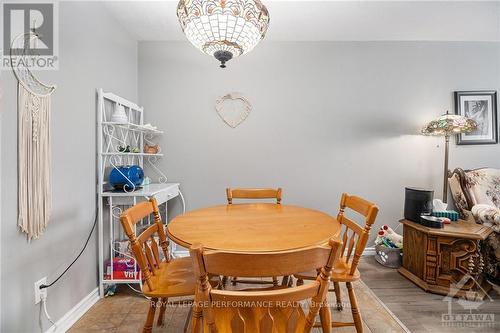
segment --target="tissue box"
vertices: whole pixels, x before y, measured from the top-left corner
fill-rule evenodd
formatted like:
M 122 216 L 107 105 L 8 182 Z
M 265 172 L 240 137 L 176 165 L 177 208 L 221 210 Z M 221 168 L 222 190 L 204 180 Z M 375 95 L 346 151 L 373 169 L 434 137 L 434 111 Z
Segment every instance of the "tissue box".
M 459 219 L 459 215 L 458 212 L 454 211 L 446 210 L 448 211 L 433 211 L 432 216 L 439 217 L 444 217 L 448 218 L 452 221 L 456 221 Z

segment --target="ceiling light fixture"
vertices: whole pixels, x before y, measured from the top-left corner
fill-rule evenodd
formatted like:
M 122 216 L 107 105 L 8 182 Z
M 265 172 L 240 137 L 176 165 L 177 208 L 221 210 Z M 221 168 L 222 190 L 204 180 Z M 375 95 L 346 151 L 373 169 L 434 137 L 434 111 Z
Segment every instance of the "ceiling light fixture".
M 266 7 L 258 0 L 180 0 L 177 9 L 177 14 L 181 27 L 187 38 L 192 44 L 203 52 L 214 57 L 221 62 L 220 68 L 225 68 L 228 61 L 252 50 L 265 35 L 269 24 L 269 14 Z

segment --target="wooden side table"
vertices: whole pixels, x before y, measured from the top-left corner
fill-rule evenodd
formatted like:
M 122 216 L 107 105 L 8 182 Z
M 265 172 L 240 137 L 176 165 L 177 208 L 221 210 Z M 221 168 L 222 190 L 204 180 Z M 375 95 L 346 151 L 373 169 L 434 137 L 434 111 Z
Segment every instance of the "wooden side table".
M 472 299 L 483 299 L 491 287 L 482 277 L 483 260 L 480 251 L 480 241 L 485 239 L 492 232 L 491 228 L 478 224 L 461 220 L 446 225 L 441 229 L 426 227 L 418 223 L 404 219 L 400 221 L 403 225 L 403 265 L 398 271 L 404 276 L 426 291 L 443 295 L 450 295 Z

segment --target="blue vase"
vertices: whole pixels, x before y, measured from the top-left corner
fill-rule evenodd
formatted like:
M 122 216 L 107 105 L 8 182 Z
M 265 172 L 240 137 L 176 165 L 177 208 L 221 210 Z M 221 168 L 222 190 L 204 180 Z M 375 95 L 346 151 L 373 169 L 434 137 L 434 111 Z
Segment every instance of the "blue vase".
M 140 166 L 136 165 L 130 166 L 125 166 L 114 168 L 111 171 L 109 177 L 109 182 L 111 186 L 116 189 L 129 191 L 136 188 L 141 185 L 144 179 L 144 171 Z

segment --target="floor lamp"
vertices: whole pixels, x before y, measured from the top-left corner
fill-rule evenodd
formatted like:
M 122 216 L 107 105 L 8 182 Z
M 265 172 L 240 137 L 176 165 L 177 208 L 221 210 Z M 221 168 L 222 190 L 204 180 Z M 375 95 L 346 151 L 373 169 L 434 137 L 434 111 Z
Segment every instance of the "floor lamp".
M 422 130 L 422 134 L 426 135 L 443 136 L 445 137 L 445 154 L 444 167 L 443 190 L 442 202 L 447 203 L 448 173 L 449 140 L 451 135 L 454 135 L 462 133 L 469 133 L 473 131 L 477 128 L 477 123 L 473 120 L 460 115 L 450 114 L 447 112 L 438 118 L 428 123 Z

